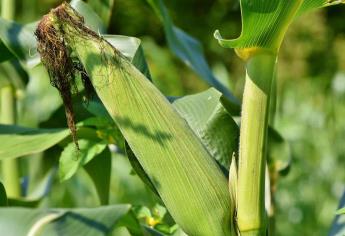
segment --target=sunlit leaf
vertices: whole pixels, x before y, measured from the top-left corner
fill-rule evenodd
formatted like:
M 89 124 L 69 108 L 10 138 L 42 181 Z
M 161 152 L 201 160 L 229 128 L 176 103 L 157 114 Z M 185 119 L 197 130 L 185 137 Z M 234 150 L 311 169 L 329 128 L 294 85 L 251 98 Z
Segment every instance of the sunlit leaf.
M 265 48 L 274 51 L 279 48 L 288 27 L 295 17 L 309 10 L 335 4 L 344 3 L 344 1 L 316 0 L 290 0 L 292 1 L 278 0 L 274 1 L 268 0 L 241 0 L 242 26 L 242 31 L 240 36 L 236 39 L 227 40 L 222 38 L 222 37 L 218 31 L 215 32 L 215 36 L 221 45 L 228 48 L 248 49 L 244 51 L 237 51 L 242 58 L 246 59 L 251 52 L 256 50 L 259 48 Z
M 316 9 L 333 5 L 341 4 L 342 2 L 344 5 L 345 1 L 343 0 L 303 0 L 303 2 L 299 10 L 298 14 L 302 14 L 308 11 Z
M 197 94 L 183 97 L 174 101 L 173 104 L 179 113 L 188 123 L 193 130 L 200 138 L 205 146 L 213 157 L 228 169 L 229 169 L 232 155 L 238 148 L 239 128 L 230 115 L 223 106 L 220 101 L 222 94 L 216 90 L 212 88 L 204 92 Z
M 106 144 L 92 141 L 91 140 L 80 139 L 78 142 L 80 150 L 76 149 L 75 143 L 71 143 L 66 146 L 61 155 L 59 162 L 59 175 L 60 181 L 64 181 L 72 177 L 80 167 L 86 164 L 94 158 L 99 154 L 106 148 Z
M 300 5 L 301 0 L 290 0 L 292 1 L 278 0 L 274 1 L 268 0 L 241 0 L 242 26 L 242 31 L 239 38 L 230 40 L 223 40 L 218 31 L 216 31 L 215 36 L 222 46 L 230 48 L 254 48 L 267 48 L 273 50 L 278 49 L 288 26 L 292 21 Z
M 70 134 L 68 129 L 38 129 L 7 125 L 0 125 L 0 159 L 14 158 L 43 151 L 49 148 L 58 143 L 64 139 Z

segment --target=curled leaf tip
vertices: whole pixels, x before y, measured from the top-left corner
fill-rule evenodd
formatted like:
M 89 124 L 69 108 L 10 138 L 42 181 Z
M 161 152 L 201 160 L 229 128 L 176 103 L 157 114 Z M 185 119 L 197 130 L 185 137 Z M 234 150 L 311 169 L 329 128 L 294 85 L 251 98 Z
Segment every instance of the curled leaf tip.
M 228 40 L 229 39 L 224 39 L 221 35 L 219 30 L 216 30 L 214 33 L 214 37 L 222 47 L 227 48 L 235 48 L 236 46 L 236 39 Z

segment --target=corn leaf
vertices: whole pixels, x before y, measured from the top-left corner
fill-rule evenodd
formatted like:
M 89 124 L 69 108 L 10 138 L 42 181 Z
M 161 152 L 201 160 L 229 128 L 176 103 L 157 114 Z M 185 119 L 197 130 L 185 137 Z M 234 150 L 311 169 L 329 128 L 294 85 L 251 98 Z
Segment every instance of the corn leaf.
M 130 205 L 112 205 L 112 206 L 84 209 L 30 209 L 13 207 L 9 208 L 2 208 L 0 216 L 0 226 L 2 234 L 9 236 L 22 236 L 45 235 L 53 236 L 62 235 L 71 235 L 100 236 L 107 235 L 111 232 L 113 227 L 125 216 L 130 212 Z
M 151 5 L 155 12 L 162 22 L 164 27 L 166 39 L 170 48 L 173 52 L 179 58 L 188 66 L 193 70 L 204 80 L 210 85 L 214 87 L 221 92 L 233 103 L 238 106 L 238 101 L 230 91 L 221 83 L 218 80 L 213 74 L 204 56 L 203 48 L 199 41 L 189 35 L 185 32 L 174 25 L 169 15 L 166 7 L 164 4 L 163 0 L 147 0 L 150 5 Z
M 110 181 L 111 171 L 111 154 L 108 148 L 106 148 L 98 155 L 85 165 L 84 164 L 84 168 L 94 183 L 100 200 L 101 205 L 107 205 L 109 202 Z
M 230 48 L 267 48 L 273 50 L 277 50 L 280 45 L 287 28 L 293 19 L 302 1 L 300 0 L 290 0 L 292 1 L 278 0 L 274 1 L 268 0 L 241 0 L 242 24 L 242 31 L 239 38 L 230 40 L 223 40 L 218 31 L 216 31 L 215 36 L 222 46 Z
M 198 94 L 186 96 L 176 100 L 172 103 L 181 116 L 185 119 L 196 134 L 202 141 L 204 145 L 208 150 L 211 155 L 225 167 L 229 170 L 232 154 L 237 151 L 238 147 L 239 128 L 232 118 L 220 102 L 221 93 L 212 88 L 204 92 Z
M 345 1 L 343 0 L 304 0 L 298 12 L 299 16 L 300 15 L 308 11 L 312 10 L 329 6 L 334 5 L 345 3 Z
M 41 129 L 27 128 L 18 126 L 6 125 L 0 125 L 0 159 L 10 158 L 14 158 L 22 156 L 40 152 L 45 150 L 60 142 L 64 139 L 69 136 L 70 133 L 68 129 Z
M 56 29 L 63 29 L 65 40 L 74 51 L 86 70 L 100 99 L 118 126 L 141 165 L 151 180 L 168 209 L 178 224 L 190 235 L 231 235 L 231 216 L 230 197 L 227 187 L 227 181 L 213 159 L 196 136 L 183 119 L 178 114 L 162 94 L 128 60 L 103 39 L 83 31 L 80 27 L 56 16 L 53 11 L 50 17 L 54 19 L 51 23 L 56 25 Z M 75 19 L 74 14 L 65 3 L 59 10 L 65 10 Z
M 215 36 L 221 45 L 228 48 L 235 48 L 239 49 L 244 48 L 264 48 L 272 50 L 277 50 L 280 46 L 286 31 L 288 27 L 295 17 L 309 10 L 338 3 L 345 2 L 343 1 L 317 0 L 292 0 L 288 1 L 284 0 L 241 0 L 242 24 L 242 30 L 241 34 L 237 39 L 227 40 L 223 39 L 218 31 L 215 32 Z M 245 57 L 247 55 L 241 55 Z
M 59 162 L 59 175 L 60 181 L 64 181 L 72 177 L 76 172 L 78 168 L 86 164 L 99 154 L 106 148 L 106 144 L 92 141 L 91 140 L 80 139 L 78 142 L 80 150 L 76 150 L 75 143 L 69 143 L 65 148 L 61 154 Z

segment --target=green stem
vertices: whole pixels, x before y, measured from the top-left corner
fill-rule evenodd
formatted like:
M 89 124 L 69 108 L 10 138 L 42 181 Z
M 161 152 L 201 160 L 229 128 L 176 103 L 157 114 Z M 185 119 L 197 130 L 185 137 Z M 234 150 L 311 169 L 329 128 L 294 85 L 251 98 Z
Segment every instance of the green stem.
M 247 71 L 245 85 L 242 108 L 242 112 L 240 136 L 240 145 L 238 175 L 238 207 L 237 218 L 238 226 L 242 236 L 253 235 L 262 236 L 266 234 L 267 221 L 265 210 L 265 179 L 267 131 L 269 112 L 269 101 L 272 81 L 276 63 L 276 55 L 268 52 L 259 52 L 248 60 L 246 66 Z
M 1 15 L 4 19 L 13 20 L 15 15 L 15 0 L 1 0 Z
M 8 159 L 1 162 L 2 169 L 3 183 L 6 189 L 7 195 L 10 197 L 21 197 L 20 184 L 20 180 L 17 160 L 13 159 Z M 14 90 L 11 86 L 7 86 L 0 89 L 1 98 L 0 123 L 7 124 L 15 124 L 16 120 L 16 102 L 14 92 Z M 15 0 L 1 0 L 1 16 L 6 19 L 13 20 L 15 15 Z
M 6 189 L 7 195 L 10 197 L 18 197 L 21 195 L 20 188 L 19 176 L 17 160 L 13 159 L 6 159 L 2 161 L 2 167 L 3 183 Z M 16 112 L 16 103 L 12 86 L 8 85 L 8 86 L 1 88 L 0 92 L 1 96 L 1 112 L 0 110 L 1 118 L 0 123 L 5 124 L 15 124 Z

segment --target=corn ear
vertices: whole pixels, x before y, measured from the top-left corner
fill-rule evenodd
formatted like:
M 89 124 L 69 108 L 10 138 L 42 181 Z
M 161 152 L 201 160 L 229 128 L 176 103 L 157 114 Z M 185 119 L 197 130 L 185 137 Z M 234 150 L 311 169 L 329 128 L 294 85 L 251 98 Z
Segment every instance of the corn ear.
M 185 232 L 191 236 L 223 236 L 232 235 L 232 226 L 231 198 L 228 191 L 226 179 L 208 152 L 186 123 L 178 114 L 161 93 L 121 54 L 99 35 L 84 27 L 81 20 L 67 3 L 53 10 L 42 20 L 38 30 L 53 28 L 58 40 L 62 40 L 68 50 L 73 51 L 77 58 L 83 66 L 90 79 L 93 86 L 108 112 L 120 129 L 128 144 L 155 187 L 172 216 Z

